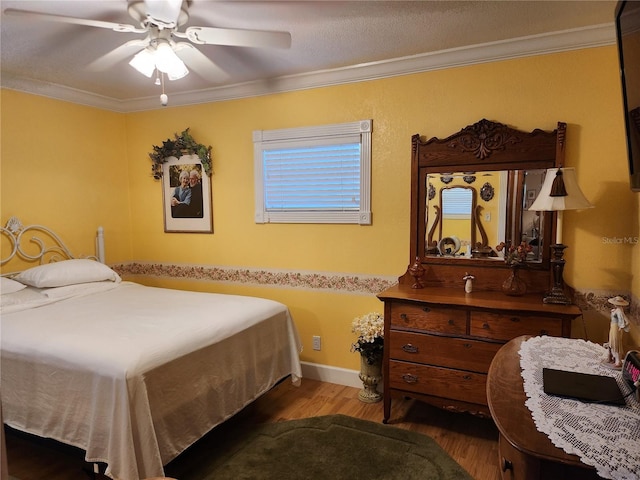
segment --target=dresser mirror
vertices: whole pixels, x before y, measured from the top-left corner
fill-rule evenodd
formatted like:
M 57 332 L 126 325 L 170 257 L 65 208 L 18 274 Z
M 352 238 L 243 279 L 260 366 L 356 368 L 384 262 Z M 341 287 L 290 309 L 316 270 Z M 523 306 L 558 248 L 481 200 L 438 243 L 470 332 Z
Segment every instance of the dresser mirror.
M 532 269 L 549 270 L 550 248 L 554 234 L 554 214 L 550 212 L 534 212 L 527 210 L 535 199 L 543 182 L 546 170 L 563 164 L 566 124 L 559 122 L 557 129 L 550 132 L 537 129 L 530 132 L 520 131 L 502 124 L 484 119 L 444 139 L 436 138 L 425 140 L 418 135 L 412 136 L 412 173 L 411 262 L 419 257 L 423 264 L 452 264 L 467 268 L 474 266 L 505 266 L 495 247 L 501 242 L 517 244 L 524 241 L 532 247 L 527 263 Z
M 527 261 L 534 264 L 542 262 L 542 253 L 548 246 L 544 241 L 544 212 L 528 211 L 543 183 L 545 170 L 526 170 L 512 171 L 504 170 L 480 172 L 470 177 L 470 172 L 452 172 L 443 177 L 439 174 L 427 174 L 425 187 L 427 192 L 425 211 L 425 256 L 437 256 L 458 259 L 498 258 L 496 247 L 500 242 L 523 241 L 532 248 Z

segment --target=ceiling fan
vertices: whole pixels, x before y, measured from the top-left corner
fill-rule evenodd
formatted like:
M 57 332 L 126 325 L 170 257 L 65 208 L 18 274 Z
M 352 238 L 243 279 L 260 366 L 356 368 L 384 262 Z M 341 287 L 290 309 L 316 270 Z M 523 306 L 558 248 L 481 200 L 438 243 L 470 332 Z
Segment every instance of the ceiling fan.
M 129 0 L 128 13 L 140 26 L 65 16 L 10 8 L 3 10 L 5 15 L 20 16 L 40 20 L 73 24 L 108 29 L 121 33 L 147 34 L 145 37 L 128 41 L 89 64 L 88 68 L 97 71 L 105 70 L 134 54 L 129 64 L 141 73 L 150 78 L 154 73 L 166 74 L 169 80 L 176 80 L 183 77 L 189 73 L 185 61 L 192 69 L 205 78 L 220 74 L 220 69 L 193 44 L 203 44 L 249 47 L 289 48 L 291 44 L 291 36 L 289 32 L 236 29 L 201 26 L 191 26 L 182 31 L 178 30 L 189 20 L 188 10 L 192 0 Z M 182 38 L 189 41 L 175 41 Z M 159 83 L 158 76 L 155 83 Z

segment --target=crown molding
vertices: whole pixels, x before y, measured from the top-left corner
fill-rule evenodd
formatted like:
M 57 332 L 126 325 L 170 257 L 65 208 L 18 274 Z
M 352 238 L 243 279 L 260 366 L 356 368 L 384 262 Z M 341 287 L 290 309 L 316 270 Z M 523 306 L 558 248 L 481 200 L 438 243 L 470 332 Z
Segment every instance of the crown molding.
M 14 90 L 68 102 L 108 110 L 125 113 L 128 111 L 126 107 L 126 102 L 122 102 L 112 98 L 52 83 L 21 77 L 17 77 L 7 73 L 3 73 L 0 82 L 0 86 L 4 89 Z
M 381 61 L 359 64 L 351 66 L 280 77 L 266 81 L 256 81 L 175 94 L 171 95 L 170 102 L 171 107 L 208 103 L 351 83 L 484 63 L 611 45 L 616 43 L 615 26 L 612 22 L 593 26 L 492 42 Z M 3 74 L 1 81 L 2 87 L 112 111 L 124 113 L 165 108 L 158 104 L 157 95 L 126 100 L 114 99 L 59 85 Z

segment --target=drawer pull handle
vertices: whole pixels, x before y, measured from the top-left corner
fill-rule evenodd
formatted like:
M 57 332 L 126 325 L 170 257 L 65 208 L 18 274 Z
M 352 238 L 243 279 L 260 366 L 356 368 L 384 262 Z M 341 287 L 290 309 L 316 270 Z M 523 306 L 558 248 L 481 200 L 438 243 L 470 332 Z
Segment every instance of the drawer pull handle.
M 511 319 L 509 319 L 513 322 L 520 322 L 520 318 L 518 317 L 511 317 Z
M 423 311 L 427 313 L 429 313 L 431 310 L 431 308 L 425 306 L 425 307 L 422 308 Z
M 452 326 L 455 325 L 455 321 L 453 319 L 449 319 L 448 321 L 448 325 Z
M 410 353 L 414 354 L 419 352 L 419 351 L 418 347 L 411 344 L 406 344 L 402 346 L 402 350 L 408 353 Z
M 461 378 L 463 378 L 463 380 L 468 381 L 472 379 L 472 376 L 470 375 L 465 375 Z
M 504 473 L 505 472 L 508 470 L 513 471 L 513 466 L 512 462 L 508 460 L 503 457 L 501 463 L 501 469 Z
M 490 327 L 488 323 L 483 323 L 482 328 L 488 330 Z
M 548 335 L 548 331 L 543 329 L 543 330 L 540 331 L 540 334 L 543 335 Z
M 403 313 L 401 315 L 400 313 L 400 318 L 405 321 L 407 321 L 408 317 L 407 318 L 407 314 Z
M 472 347 L 473 346 L 469 343 L 464 343 L 463 346 L 464 348 L 468 349 Z
M 406 374 L 402 375 L 402 379 L 407 383 L 410 384 L 414 384 L 418 382 L 418 377 L 415 375 L 409 374 Z

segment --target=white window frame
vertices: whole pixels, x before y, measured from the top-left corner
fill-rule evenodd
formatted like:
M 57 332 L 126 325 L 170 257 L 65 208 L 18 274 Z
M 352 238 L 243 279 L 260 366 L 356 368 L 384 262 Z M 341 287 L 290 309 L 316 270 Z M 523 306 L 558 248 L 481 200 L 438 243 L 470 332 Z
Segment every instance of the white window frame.
M 274 130 L 258 130 L 253 132 L 254 152 L 255 206 L 255 223 L 336 223 L 370 225 L 372 221 L 371 206 L 371 141 L 372 119 L 348 123 Z M 267 210 L 265 205 L 264 186 L 263 151 L 276 148 L 311 147 L 319 143 L 344 139 L 344 143 L 355 143 L 359 137 L 360 145 L 360 200 L 359 209 L 350 211 L 298 209 L 294 210 Z

